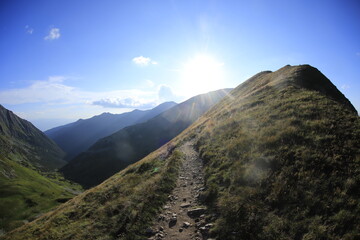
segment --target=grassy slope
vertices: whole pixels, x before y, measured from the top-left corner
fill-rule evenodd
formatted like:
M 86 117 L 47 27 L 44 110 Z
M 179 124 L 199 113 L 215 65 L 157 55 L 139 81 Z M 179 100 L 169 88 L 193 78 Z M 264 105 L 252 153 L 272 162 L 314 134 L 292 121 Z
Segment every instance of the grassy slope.
M 288 68 L 273 74 L 267 73 L 259 74 L 233 91 L 231 96 L 226 98 L 173 141 L 137 163 L 117 174 L 102 184 L 73 199 L 43 217 L 12 232 L 4 239 L 113 239 L 117 237 L 121 239 L 142 239 L 141 234 L 164 201 L 176 178 L 177 166 L 182 157 L 177 153 L 166 156 L 167 148 L 172 144 L 176 148 L 177 142 L 189 138 L 196 138 L 198 148 L 205 162 L 206 180 L 205 202 L 218 216 L 213 233 L 220 239 L 353 239 L 360 236 L 355 224 L 360 221 L 359 192 L 360 173 L 359 158 L 360 121 L 357 115 L 345 100 L 340 103 L 314 91 L 301 88 L 289 79 L 286 83 L 279 81 L 289 75 Z
M 358 225 L 360 218 L 359 185 L 360 181 L 360 119 L 351 107 L 347 107 L 316 92 L 300 88 L 293 84 L 269 84 L 265 86 L 254 86 L 250 92 L 248 88 L 240 87 L 232 92 L 233 98 L 228 98 L 200 120 L 191 132 L 199 138 L 197 145 L 206 164 L 206 179 L 207 191 L 205 195 L 206 201 L 219 216 L 213 233 L 221 239 L 354 239 L 360 236 Z M 270 79 L 275 76 L 264 74 L 259 80 Z
M 41 131 L 37 129 L 29 122 L 18 117 L 10 111 L 4 108 L 0 104 L 0 236 L 4 231 L 9 231 L 40 214 L 46 212 L 50 209 L 66 199 L 73 197 L 75 192 L 81 190 L 81 186 L 70 183 L 58 174 L 52 171 L 56 168 L 62 166 L 64 162 L 61 159 L 63 152 L 56 144 L 45 136 Z
M 168 145 L 166 145 L 156 152 L 150 155 L 141 161 L 122 171 L 100 185 L 87 191 L 64 204 L 55 210 L 7 235 L 4 239 L 50 239 L 132 239 L 143 239 L 142 235 L 155 215 L 166 201 L 168 195 L 174 186 L 176 181 L 179 164 L 182 158 L 182 154 Z
M 15 159 L 23 158 L 18 154 L 14 154 L 9 158 L 0 157 L 0 190 L 1 194 L 0 203 L 0 229 L 7 231 L 20 226 L 28 220 L 32 219 L 36 216 L 49 210 L 53 207 L 60 204 L 58 203 L 63 199 L 68 199 L 74 196 L 74 191 L 78 191 L 82 188 L 73 184 L 65 180 L 59 175 L 54 173 L 45 175 L 45 173 L 40 174 L 35 168 L 25 167 L 17 162 Z

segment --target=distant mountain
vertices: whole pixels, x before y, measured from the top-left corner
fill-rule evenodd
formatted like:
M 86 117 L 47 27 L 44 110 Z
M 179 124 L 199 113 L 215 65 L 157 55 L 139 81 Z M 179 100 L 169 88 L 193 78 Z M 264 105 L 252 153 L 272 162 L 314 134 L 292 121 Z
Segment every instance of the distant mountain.
M 75 189 L 80 190 L 80 186 L 76 186 L 62 178 L 59 174 L 53 171 L 67 163 L 62 160 L 64 153 L 57 145 L 42 132 L 35 127 L 29 122 L 20 118 L 10 111 L 0 105 L 0 231 L 7 231 L 21 225 L 26 221 L 43 212 L 74 196 Z
M 121 114 L 104 113 L 85 120 L 81 119 L 75 122 L 45 131 L 45 134 L 52 139 L 65 151 L 66 155 L 64 159 L 68 161 L 80 153 L 86 150 L 99 139 L 107 136 L 125 127 L 138 123 L 144 122 L 151 118 L 176 105 L 176 102 L 166 102 L 161 104 L 153 109 L 144 111 L 138 110 Z
M 98 141 L 85 152 L 73 159 L 64 167 L 60 170 L 65 177 L 81 184 L 86 187 L 91 187 L 100 183 L 128 165 L 137 161 L 164 144 L 180 133 L 196 120 L 212 106 L 224 97 L 230 90 L 224 89 L 196 96 L 182 103 L 143 123 L 127 127 L 113 134 Z
M 203 170 L 205 186 L 192 192 L 201 202 L 197 206 L 179 209 L 173 230 L 182 229 L 179 239 L 195 229 L 199 238 L 234 240 L 240 239 L 259 240 L 291 239 L 298 240 L 314 239 L 319 240 L 359 239 L 360 205 L 359 197 L 360 175 L 360 119 L 355 109 L 342 93 L 318 70 L 308 65 L 286 66 L 274 72 L 262 72 L 244 82 L 179 135 L 167 144 L 95 187 L 90 189 L 42 217 L 8 234 L 5 240 L 18 240 L 26 238 L 30 240 L 61 239 L 148 239 L 152 223 L 163 224 L 165 231 L 170 223 L 174 223 L 174 212 L 166 213 L 167 209 L 174 206 L 174 196 L 183 201 L 182 191 L 172 192 L 173 189 L 185 188 L 199 180 L 196 172 L 191 172 L 188 179 L 181 175 L 180 165 L 189 163 L 188 154 L 184 148 L 189 142 L 194 143 L 200 156 L 196 160 L 204 162 Z M 202 211 L 206 217 L 191 219 L 192 225 L 185 228 L 181 219 L 197 209 Z M 186 185 L 177 186 L 177 181 L 188 180 Z M 155 239 L 166 233 L 156 230 Z M 164 210 L 166 214 L 158 216 Z

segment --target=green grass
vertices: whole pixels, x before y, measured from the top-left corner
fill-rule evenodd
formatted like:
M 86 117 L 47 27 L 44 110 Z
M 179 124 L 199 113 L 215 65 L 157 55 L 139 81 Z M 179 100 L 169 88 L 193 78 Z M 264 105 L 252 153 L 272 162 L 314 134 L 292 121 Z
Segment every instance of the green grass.
M 8 231 L 20 226 L 26 222 L 33 219 L 38 215 L 46 212 L 55 206 L 59 205 L 59 199 L 71 199 L 74 195 L 73 191 L 81 191 L 81 187 L 73 184 L 63 179 L 60 175 L 53 173 L 48 173 L 47 176 L 42 176 L 46 173 L 41 173 L 30 167 L 25 167 L 17 162 L 22 159 L 22 156 L 18 154 L 16 155 L 12 154 L 11 160 L 3 157 L 0 160 L 0 191 L 1 195 L 0 200 L 0 228 L 4 231 Z
M 167 148 L 162 152 L 153 154 L 114 176 L 100 185 L 78 196 L 37 220 L 16 230 L 5 238 L 6 239 L 108 239 L 144 239 L 144 234 L 147 227 L 150 226 L 152 220 L 166 201 L 168 196 L 175 185 L 178 173 L 179 165 L 183 157 L 181 153 L 176 149 L 170 152 L 165 160 L 164 154 L 166 154 Z

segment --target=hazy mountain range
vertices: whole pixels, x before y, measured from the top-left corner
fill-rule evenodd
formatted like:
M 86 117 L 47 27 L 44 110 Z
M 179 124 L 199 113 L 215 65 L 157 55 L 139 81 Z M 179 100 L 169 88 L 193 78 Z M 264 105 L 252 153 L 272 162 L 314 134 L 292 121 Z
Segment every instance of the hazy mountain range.
M 85 120 L 81 119 L 75 122 L 45 131 L 45 134 L 59 145 L 66 154 L 64 160 L 69 161 L 80 153 L 86 150 L 99 139 L 107 136 L 125 127 L 146 121 L 168 109 L 176 105 L 176 102 L 166 102 L 161 104 L 153 109 L 144 111 L 140 110 L 134 110 L 134 111 L 121 114 L 104 113 Z

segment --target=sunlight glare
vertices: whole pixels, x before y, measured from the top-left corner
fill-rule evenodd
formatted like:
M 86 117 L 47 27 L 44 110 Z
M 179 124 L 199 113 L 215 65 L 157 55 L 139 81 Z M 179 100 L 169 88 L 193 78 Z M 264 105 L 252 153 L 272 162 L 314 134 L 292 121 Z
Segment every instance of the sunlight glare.
M 186 94 L 192 95 L 209 92 L 210 91 L 220 89 L 223 81 L 224 81 L 224 73 L 223 68 L 224 64 L 218 61 L 212 57 L 208 55 L 197 55 L 188 61 L 184 66 L 181 73 L 182 73 L 181 80 L 182 83 L 186 89 Z

